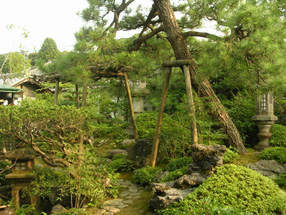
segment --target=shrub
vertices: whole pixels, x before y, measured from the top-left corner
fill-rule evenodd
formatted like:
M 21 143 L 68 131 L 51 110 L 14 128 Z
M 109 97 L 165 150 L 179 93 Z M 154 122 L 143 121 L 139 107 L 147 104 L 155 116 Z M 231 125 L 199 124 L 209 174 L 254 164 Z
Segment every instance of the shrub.
M 127 158 L 127 154 L 119 153 L 120 154 L 115 154 L 112 158 L 112 160 L 117 160 L 118 159 L 125 158 L 123 159 Z
M 186 174 L 187 174 L 188 166 L 183 166 L 185 167 L 182 167 L 171 172 L 167 175 L 161 179 L 161 181 L 162 183 L 176 180 L 177 179 Z
M 208 198 L 224 206 L 231 207 L 255 214 L 265 214 L 269 215 L 280 214 L 285 208 L 285 203 L 286 197 L 281 192 L 278 186 L 270 179 L 246 167 L 241 166 L 237 166 L 233 164 L 227 164 L 217 169 L 217 170 L 213 177 L 209 178 L 201 185 L 197 188 L 182 201 L 161 212 L 165 215 L 172 214 L 188 214 L 201 203 L 202 199 Z
M 286 148 L 282 147 L 273 147 L 264 150 L 260 153 L 259 158 L 265 160 L 276 160 L 281 163 L 286 163 Z
M 174 171 L 183 167 L 189 166 L 187 165 L 191 163 L 192 163 L 192 157 L 181 157 L 183 158 L 173 159 L 168 163 L 168 164 L 165 169 L 166 170 L 172 172 L 170 171 Z
M 223 158 L 223 163 L 232 163 L 237 159 L 239 158 L 239 155 L 236 150 L 234 152 L 234 148 L 228 148 L 226 152 L 224 153 Z
M 133 171 L 135 167 L 134 168 L 134 163 L 132 161 L 125 158 L 114 159 L 111 163 L 110 162 L 108 166 L 112 169 L 117 172 L 128 172 Z
M 195 206 L 193 208 L 192 206 L 191 213 L 189 210 L 187 213 L 182 211 L 178 211 L 173 208 L 169 211 L 172 211 L 172 215 L 184 215 L 188 214 L 197 215 L 207 214 L 212 215 L 249 215 L 253 214 L 249 212 L 245 212 L 240 209 L 237 209 L 230 206 L 226 206 L 219 203 L 208 198 L 204 198 L 204 199 L 199 200 Z
M 160 170 L 160 169 L 148 166 L 140 169 L 135 170 L 132 179 L 134 182 L 143 186 L 151 184 L 153 181 L 153 180 L 157 174 Z
M 274 124 L 271 129 L 271 133 L 272 135 L 269 142 L 270 146 L 275 147 L 286 147 L 286 126 L 278 124 Z
M 280 187 L 285 188 L 286 188 L 286 172 L 282 173 L 275 179 L 275 181 Z

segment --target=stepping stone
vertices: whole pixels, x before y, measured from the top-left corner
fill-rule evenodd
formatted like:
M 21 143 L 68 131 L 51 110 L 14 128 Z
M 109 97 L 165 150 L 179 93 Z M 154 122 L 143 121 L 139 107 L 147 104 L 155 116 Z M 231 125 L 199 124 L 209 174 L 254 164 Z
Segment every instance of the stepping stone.
M 134 203 L 133 202 L 133 200 L 126 200 L 124 201 L 123 202 L 123 203 L 128 204 Z

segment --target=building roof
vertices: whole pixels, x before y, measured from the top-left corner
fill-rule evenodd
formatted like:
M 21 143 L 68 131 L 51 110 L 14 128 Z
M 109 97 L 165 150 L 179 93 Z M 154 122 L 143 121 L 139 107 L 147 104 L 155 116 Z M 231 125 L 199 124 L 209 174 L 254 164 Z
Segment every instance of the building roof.
M 25 91 L 23 90 L 18 88 L 5 85 L 0 85 L 0 92 L 5 93 L 20 93 Z

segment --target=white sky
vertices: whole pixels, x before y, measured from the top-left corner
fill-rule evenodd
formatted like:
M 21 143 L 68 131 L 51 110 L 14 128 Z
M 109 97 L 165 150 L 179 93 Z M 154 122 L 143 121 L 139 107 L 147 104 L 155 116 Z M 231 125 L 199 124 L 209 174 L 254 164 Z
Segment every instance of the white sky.
M 68 51 L 72 50 L 75 43 L 74 33 L 78 32 L 80 28 L 84 25 L 84 21 L 75 13 L 80 12 L 89 6 L 86 0 L 0 0 L 0 6 L 1 10 L 0 15 L 0 54 L 8 53 L 12 51 L 19 51 L 22 44 L 22 50 L 30 52 L 39 51 L 46 37 L 49 37 L 55 40 L 58 48 L 61 51 L 67 50 Z M 20 37 L 23 30 L 24 27 L 29 33 L 27 38 Z M 124 32 L 118 32 L 117 37 L 124 37 L 131 36 L 129 31 L 128 35 Z M 8 30 L 5 28 L 11 24 L 15 26 L 15 30 Z M 150 5 L 152 1 L 148 0 L 144 0 L 145 2 L 144 6 Z M 136 8 L 138 3 L 143 3 L 140 1 L 136 1 L 134 5 Z
M 75 42 L 74 33 L 77 32 L 84 23 L 80 17 L 75 13 L 79 12 L 88 7 L 88 4 L 86 0 L 0 0 L 0 6 L 1 10 L 0 17 L 0 54 L 6 53 L 19 50 L 20 43 L 28 52 L 33 52 L 34 48 L 38 51 L 41 47 L 42 44 L 47 37 L 54 39 L 58 47 L 61 51 L 66 50 L 71 50 Z M 21 36 L 22 29 L 23 27 L 30 32 L 27 39 L 23 39 Z M 5 26 L 12 24 L 16 27 L 14 30 L 7 30 Z

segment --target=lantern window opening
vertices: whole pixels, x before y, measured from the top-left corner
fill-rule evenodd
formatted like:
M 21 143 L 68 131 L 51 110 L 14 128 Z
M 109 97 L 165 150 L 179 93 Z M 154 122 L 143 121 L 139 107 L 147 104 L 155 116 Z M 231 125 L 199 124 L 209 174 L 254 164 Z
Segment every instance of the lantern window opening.
M 261 107 L 261 112 L 267 112 L 267 95 L 265 94 L 263 95 L 262 95 L 260 107 Z
M 17 163 L 16 161 L 15 167 L 15 171 L 28 171 L 29 169 L 28 170 L 27 162 L 23 161 L 18 161 Z

